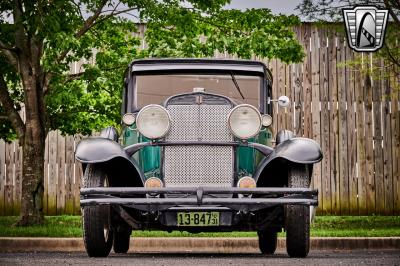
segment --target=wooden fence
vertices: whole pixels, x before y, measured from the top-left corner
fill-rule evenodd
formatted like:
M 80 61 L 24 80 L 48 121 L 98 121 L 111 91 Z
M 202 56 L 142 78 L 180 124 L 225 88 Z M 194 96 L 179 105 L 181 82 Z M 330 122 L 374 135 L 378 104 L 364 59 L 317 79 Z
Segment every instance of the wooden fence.
M 369 215 L 373 214 L 400 215 L 400 134 L 399 81 L 398 76 L 379 80 L 372 80 L 360 71 L 342 65 L 344 61 L 354 59 L 355 54 L 347 45 L 345 38 L 339 34 L 308 24 L 304 24 L 296 29 L 296 33 L 306 52 L 306 57 L 302 64 L 284 64 L 277 60 L 272 60 L 267 63 L 272 71 L 274 80 L 273 90 L 274 96 L 287 95 L 292 99 L 291 107 L 284 109 L 274 106 L 274 131 L 284 128 L 292 130 L 298 135 L 312 138 L 321 144 L 324 157 L 323 161 L 314 167 L 313 186 L 319 189 L 319 206 L 318 210 L 319 214 L 354 215 Z M 79 214 L 79 190 L 82 173 L 81 166 L 74 159 L 74 150 L 81 137 L 71 136 L 63 137 L 57 132 L 50 132 L 46 142 L 44 210 L 47 215 Z M 18 214 L 20 205 L 21 165 L 21 149 L 16 142 L 9 144 L 0 141 L 0 215 Z M 362 54 L 364 60 L 371 62 L 372 54 Z

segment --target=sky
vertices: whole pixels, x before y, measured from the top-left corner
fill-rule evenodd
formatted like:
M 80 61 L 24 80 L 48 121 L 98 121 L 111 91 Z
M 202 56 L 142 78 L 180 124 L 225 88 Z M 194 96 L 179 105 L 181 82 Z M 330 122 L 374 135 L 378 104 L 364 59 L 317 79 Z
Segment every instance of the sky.
M 228 4 L 228 8 L 238 9 L 242 9 L 243 10 L 247 8 L 267 8 L 271 10 L 274 14 L 278 14 L 280 13 L 288 15 L 293 14 L 298 14 L 297 10 L 296 12 L 295 10 L 296 6 L 302 2 L 302 0 L 231 0 L 231 2 L 229 6 Z

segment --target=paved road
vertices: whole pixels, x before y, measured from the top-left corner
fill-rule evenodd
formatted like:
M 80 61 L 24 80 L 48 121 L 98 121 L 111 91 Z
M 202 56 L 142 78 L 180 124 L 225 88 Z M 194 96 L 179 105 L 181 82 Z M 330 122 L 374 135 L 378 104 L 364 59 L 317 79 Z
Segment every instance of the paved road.
M 265 256 L 258 254 L 250 254 L 246 253 L 240 254 L 164 254 L 157 253 L 145 254 L 132 254 L 120 255 L 112 254 L 107 258 L 99 258 L 95 259 L 89 258 L 83 253 L 0 253 L 0 265 L 32 265 L 36 266 L 41 265 L 118 265 L 171 265 L 175 266 L 182 265 L 188 266 L 207 265 L 242 265 L 326 265 L 395 265 L 400 266 L 400 250 L 382 251 L 313 251 L 306 259 L 293 259 L 288 257 L 283 251 L 273 256 Z

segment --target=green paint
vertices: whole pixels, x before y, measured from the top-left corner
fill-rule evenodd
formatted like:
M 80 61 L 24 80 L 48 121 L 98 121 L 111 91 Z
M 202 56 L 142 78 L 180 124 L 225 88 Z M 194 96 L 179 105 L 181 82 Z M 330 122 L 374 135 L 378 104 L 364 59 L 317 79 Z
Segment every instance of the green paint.
M 236 156 L 237 164 L 237 168 L 238 176 L 241 177 L 247 175 L 252 176 L 256 169 L 259 163 L 262 159 L 265 156 L 253 148 L 247 147 L 238 147 Z M 263 128 L 257 136 L 248 140 L 248 142 L 258 143 L 266 145 L 271 147 L 272 134 L 270 128 Z
M 146 178 L 153 177 L 153 176 L 160 177 L 161 153 L 161 149 L 158 147 L 145 147 L 142 149 L 134 155 L 133 154 L 133 159 L 139 163 L 139 165 L 144 173 Z M 137 143 L 146 142 L 151 141 L 140 134 L 139 134 L 136 128 L 135 124 L 129 127 L 125 127 L 123 130 L 123 146 L 131 145 Z

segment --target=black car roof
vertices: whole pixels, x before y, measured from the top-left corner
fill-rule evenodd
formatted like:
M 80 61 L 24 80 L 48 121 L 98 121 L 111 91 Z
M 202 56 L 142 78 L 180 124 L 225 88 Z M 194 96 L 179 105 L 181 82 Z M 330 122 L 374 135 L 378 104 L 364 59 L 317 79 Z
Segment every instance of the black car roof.
M 169 71 L 189 70 L 198 71 L 225 71 L 242 72 L 264 74 L 266 78 L 270 79 L 272 82 L 272 77 L 271 73 L 264 63 L 259 61 L 251 60 L 225 59 L 212 59 L 184 58 L 164 58 L 162 59 L 144 59 L 134 60 L 131 64 L 131 71 L 136 73 L 143 72 L 151 72 L 156 71 L 160 72 Z

